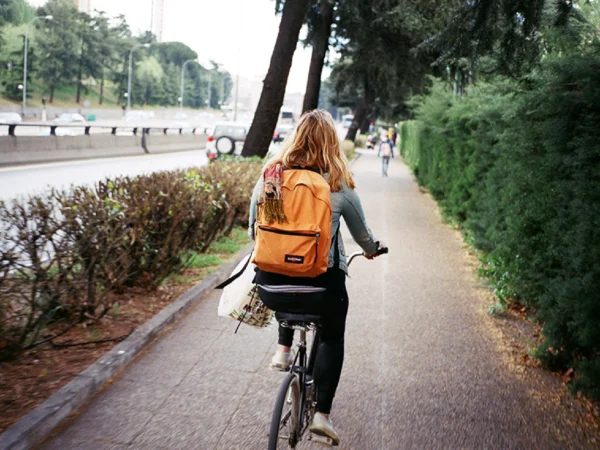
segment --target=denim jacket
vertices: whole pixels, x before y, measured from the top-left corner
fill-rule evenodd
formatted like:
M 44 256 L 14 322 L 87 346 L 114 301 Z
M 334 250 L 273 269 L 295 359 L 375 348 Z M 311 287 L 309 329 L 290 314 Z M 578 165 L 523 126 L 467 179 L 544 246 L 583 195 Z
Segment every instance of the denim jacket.
M 338 238 L 339 258 L 339 266 L 344 272 L 348 273 L 347 263 L 342 236 L 340 230 L 340 219 L 343 217 L 354 240 L 367 254 L 372 254 L 376 252 L 378 248 L 378 243 L 367 225 L 363 209 L 358 195 L 355 190 L 350 188 L 344 182 L 342 191 L 331 193 L 332 219 L 332 241 L 329 258 L 329 268 L 334 266 L 335 251 L 334 244 L 336 241 L 334 234 L 337 230 Z M 263 183 L 262 175 L 254 188 L 250 209 L 248 235 L 253 241 L 255 237 L 256 208 L 258 197 L 262 189 Z M 328 179 L 328 174 L 324 174 L 324 178 Z

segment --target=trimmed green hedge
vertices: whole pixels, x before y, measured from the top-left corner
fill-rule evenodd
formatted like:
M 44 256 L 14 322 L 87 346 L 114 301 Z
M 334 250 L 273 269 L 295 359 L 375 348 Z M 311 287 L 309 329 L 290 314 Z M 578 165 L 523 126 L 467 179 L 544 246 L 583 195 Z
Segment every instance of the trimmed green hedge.
M 427 187 L 450 219 L 460 224 L 467 238 L 485 254 L 482 272 L 492 278 L 500 302 L 515 299 L 533 308 L 543 326 L 544 343 L 537 352 L 542 361 L 554 370 L 576 369 L 574 387 L 600 399 L 600 52 L 597 47 L 586 54 L 546 58 L 541 68 L 520 83 L 504 80 L 478 84 L 464 97 L 455 98 L 442 82 L 435 81 L 428 95 L 415 99 L 416 122 L 404 122 L 401 128 L 401 153 L 413 170 L 419 183 Z
M 215 162 L 206 167 L 105 180 L 88 187 L 75 187 L 66 191 L 53 191 L 0 205 L 0 360 L 9 358 L 86 318 L 101 318 L 111 307 L 109 294 L 133 286 L 152 288 L 184 265 L 186 252 L 203 252 L 217 238 L 228 233 L 236 224 L 247 224 L 249 204 L 254 185 L 261 172 L 261 162 L 231 162 Z M 50 324 L 55 325 L 50 333 L 46 330 Z

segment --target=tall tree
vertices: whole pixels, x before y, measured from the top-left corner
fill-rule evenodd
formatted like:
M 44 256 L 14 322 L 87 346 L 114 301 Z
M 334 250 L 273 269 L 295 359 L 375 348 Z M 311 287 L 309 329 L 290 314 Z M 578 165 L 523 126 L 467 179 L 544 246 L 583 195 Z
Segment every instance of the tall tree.
M 104 12 L 97 12 L 94 17 L 97 38 L 98 40 L 97 44 L 98 72 L 97 76 L 100 78 L 100 83 L 99 104 L 102 105 L 104 101 L 106 77 L 115 68 L 119 61 L 118 56 L 118 50 L 121 30 L 117 27 L 111 27 L 109 19 Z
M 5 23 L 18 25 L 29 22 L 33 18 L 34 10 L 25 0 L 3 0 L 0 3 L 0 27 Z
M 120 15 L 116 18 L 117 22 L 111 31 L 119 37 L 116 41 L 115 50 L 116 54 L 115 58 L 116 62 L 112 70 L 112 80 L 115 87 L 117 102 L 118 106 L 122 104 L 124 100 L 124 93 L 127 92 L 128 68 L 129 53 L 131 49 L 138 41 L 132 37 L 131 30 L 124 15 Z
M 83 82 L 84 78 L 99 78 L 101 71 L 101 39 L 100 26 L 97 20 L 84 13 L 80 13 L 78 21 L 80 40 L 80 50 L 77 75 L 76 103 L 80 104 L 81 98 L 81 94 L 84 87 Z
M 471 63 L 471 69 L 477 70 L 478 64 L 483 57 L 492 57 L 493 64 L 486 68 L 486 72 L 497 72 L 505 75 L 516 76 L 527 71 L 539 62 L 540 58 L 546 51 L 543 42 L 545 28 L 558 28 L 566 26 L 576 10 L 575 6 L 576 0 L 479 0 L 459 3 L 449 24 L 434 36 L 422 44 L 421 48 L 433 48 L 439 55 L 437 64 L 452 65 L 463 57 Z
M 393 117 L 405 109 L 404 102 L 411 93 L 419 92 L 423 87 L 426 74 L 431 72 L 431 63 L 435 58 L 432 51 L 413 52 L 414 48 L 425 39 L 446 26 L 456 0 L 446 0 L 442 1 L 426 0 L 415 2 L 408 0 L 379 0 L 371 2 L 357 0 L 340 1 L 336 34 L 339 52 L 341 57 L 334 67 L 332 75 L 336 92 L 345 92 L 345 99 L 354 95 L 357 100 L 354 112 L 354 119 L 345 138 L 353 141 L 361 126 L 364 130 L 371 118 L 376 116 Z
M 329 42 L 334 16 L 335 0 L 320 0 L 318 8 L 313 8 L 313 14 L 309 14 L 310 27 L 310 31 L 308 39 L 312 44 L 312 52 L 306 90 L 303 103 L 303 112 L 317 108 L 319 103 L 319 95 L 321 88 L 321 78 L 327 52 L 329 48 Z
M 258 156 L 263 157 L 267 154 L 278 119 L 279 114 L 283 101 L 293 57 L 298 41 L 300 30 L 304 22 L 309 0 L 286 0 L 283 9 L 278 35 L 272 55 L 268 72 L 263 84 L 263 88 L 257 109 L 243 149 L 243 156 Z
M 53 16 L 53 20 L 45 22 L 37 42 L 40 50 L 39 75 L 44 80 L 50 95 L 49 102 L 53 102 L 56 88 L 63 83 L 72 81 L 77 71 L 79 56 L 79 41 L 77 33 L 78 27 L 77 20 L 78 12 L 71 0 L 50 0 L 41 10 L 41 14 L 48 14 Z

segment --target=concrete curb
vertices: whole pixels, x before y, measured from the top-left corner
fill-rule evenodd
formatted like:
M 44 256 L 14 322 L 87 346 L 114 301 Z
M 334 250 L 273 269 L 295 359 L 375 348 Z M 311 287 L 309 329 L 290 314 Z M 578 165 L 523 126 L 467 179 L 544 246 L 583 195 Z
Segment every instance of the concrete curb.
M 210 293 L 218 284 L 227 279 L 242 258 L 248 255 L 254 244 L 249 244 L 235 255 L 233 259 L 205 278 L 136 330 L 126 339 L 96 361 L 57 392 L 0 435 L 0 450 L 28 450 L 49 436 L 58 425 L 92 396 L 117 372 L 128 364 L 148 345 L 198 301 Z
M 349 167 L 353 167 L 355 163 L 359 160 L 362 155 L 362 153 L 356 152 L 356 154 L 354 158 L 349 162 Z

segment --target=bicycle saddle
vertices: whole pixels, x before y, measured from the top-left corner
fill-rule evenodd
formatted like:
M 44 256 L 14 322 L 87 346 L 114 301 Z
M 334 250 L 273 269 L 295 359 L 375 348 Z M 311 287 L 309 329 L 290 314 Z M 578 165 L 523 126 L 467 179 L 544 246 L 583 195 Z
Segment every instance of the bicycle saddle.
M 276 319 L 281 322 L 286 322 L 291 325 L 298 324 L 310 324 L 321 325 L 321 316 L 315 315 L 298 313 L 294 313 L 276 312 L 275 315 Z

